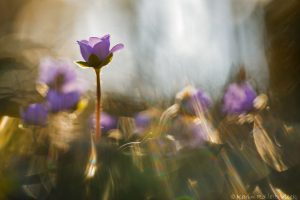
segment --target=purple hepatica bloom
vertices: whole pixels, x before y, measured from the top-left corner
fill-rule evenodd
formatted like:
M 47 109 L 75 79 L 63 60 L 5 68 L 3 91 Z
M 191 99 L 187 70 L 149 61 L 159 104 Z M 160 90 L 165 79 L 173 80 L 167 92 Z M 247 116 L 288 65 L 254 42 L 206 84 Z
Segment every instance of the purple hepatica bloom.
M 54 112 L 64 111 L 72 109 L 76 106 L 80 99 L 80 95 L 79 92 L 75 91 L 65 93 L 53 90 L 49 90 L 48 95 L 47 93 L 47 98 L 50 110 L 50 111 L 56 113 Z
M 108 133 L 110 130 L 117 129 L 117 126 L 118 122 L 116 118 L 104 112 L 101 112 L 101 118 L 100 120 L 101 126 L 100 126 L 103 133 Z M 94 115 L 92 118 L 92 128 L 95 129 L 96 125 L 96 120 Z
M 200 147 L 204 145 L 208 140 L 207 134 L 205 128 L 204 129 L 203 125 L 197 124 L 190 124 L 188 130 L 186 131 L 190 132 L 187 134 L 190 134 L 190 139 L 188 145 L 188 146 L 193 148 L 196 147 Z
M 106 65 L 112 60 L 113 54 L 115 52 L 122 49 L 124 45 L 120 43 L 116 45 L 112 48 L 110 50 L 110 35 L 106 35 L 100 38 L 96 37 L 90 37 L 88 41 L 86 40 L 77 41 L 80 47 L 81 54 L 85 62 L 84 61 L 80 61 L 76 62 L 81 66 L 86 67 L 91 67 L 98 68 L 98 69 Z
M 181 142 L 182 145 L 187 147 L 192 148 L 202 147 L 208 140 L 208 134 L 206 129 L 203 124 L 200 123 L 194 120 L 196 119 L 193 117 L 180 116 L 175 123 L 175 128 L 176 134 L 177 139 Z
M 144 132 L 148 129 L 150 128 L 153 123 L 156 123 L 156 119 L 158 119 L 161 114 L 160 111 L 155 108 L 152 108 L 138 113 L 134 116 L 135 126 L 136 126 L 136 130 L 135 130 L 137 134 L 143 133 Z
M 150 114 L 146 112 L 143 112 L 139 113 L 134 117 L 136 128 L 138 133 L 144 132 L 151 124 L 152 120 L 152 116 L 148 115 Z
M 181 102 L 181 107 L 184 112 L 191 115 L 196 115 L 197 112 L 206 112 L 211 105 L 212 104 L 211 99 L 205 92 L 199 89 L 196 89 L 191 95 L 184 98 Z
M 230 84 L 225 93 L 223 99 L 223 111 L 227 114 L 234 114 L 232 115 L 239 114 L 244 114 L 250 112 L 253 108 L 253 102 L 256 97 L 256 93 L 250 84 L 246 82 L 241 82 L 243 83 L 234 83 Z
M 40 65 L 40 74 L 39 81 L 46 84 L 51 89 L 52 89 L 65 92 L 70 90 L 70 88 L 76 88 L 75 83 L 76 85 L 76 78 L 77 80 L 75 69 L 71 67 L 70 63 L 66 62 L 67 61 L 56 60 L 49 58 L 47 58 L 42 61 Z
M 44 126 L 47 124 L 48 112 L 48 110 L 46 106 L 42 104 L 30 104 L 26 110 L 22 112 L 21 111 L 21 116 L 25 124 L 29 125 Z

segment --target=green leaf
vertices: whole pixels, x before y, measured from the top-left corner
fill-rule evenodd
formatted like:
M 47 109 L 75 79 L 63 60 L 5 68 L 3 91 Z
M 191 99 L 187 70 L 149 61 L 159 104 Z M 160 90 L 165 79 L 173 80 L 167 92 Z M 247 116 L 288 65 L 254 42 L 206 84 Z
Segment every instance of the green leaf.
M 90 65 L 86 62 L 82 61 L 76 61 L 75 64 L 76 64 L 80 67 L 85 68 L 90 67 L 92 66 L 88 66 Z

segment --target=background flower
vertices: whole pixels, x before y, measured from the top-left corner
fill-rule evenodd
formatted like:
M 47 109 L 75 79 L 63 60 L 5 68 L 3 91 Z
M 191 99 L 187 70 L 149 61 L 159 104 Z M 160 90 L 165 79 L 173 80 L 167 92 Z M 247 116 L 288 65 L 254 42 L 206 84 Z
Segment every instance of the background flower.
M 103 112 L 101 112 L 101 116 L 100 123 L 102 125 L 100 125 L 102 133 L 108 133 L 110 130 L 117 129 L 118 121 L 116 117 L 112 116 L 107 113 Z M 91 121 L 90 121 L 92 129 L 95 129 L 96 125 L 96 119 L 94 115 L 91 117 Z
M 223 100 L 223 105 L 222 109 L 224 113 L 231 114 L 243 114 L 248 112 L 252 110 L 253 108 L 253 102 L 256 97 L 256 93 L 250 84 L 246 82 L 244 82 L 239 84 L 237 83 L 233 83 L 229 85 L 224 95 Z
M 47 100 L 49 107 L 50 111 L 55 112 L 70 110 L 76 106 L 80 99 L 80 93 L 77 91 L 76 91 L 65 93 L 53 90 L 49 90 L 48 94 L 47 95 Z
M 135 114 L 134 118 L 135 126 L 135 133 L 140 134 L 141 134 L 148 130 L 149 129 L 158 122 L 159 117 L 160 119 L 161 111 L 155 108 L 151 108 L 146 110 L 145 110 Z
M 40 65 L 39 82 L 46 84 L 50 89 L 54 89 L 54 90 L 66 92 L 72 90 L 72 88 L 76 88 L 76 84 L 77 78 L 75 68 L 73 68 L 69 62 L 60 60 L 56 60 L 51 58 L 46 58 L 41 61 Z
M 174 135 L 174 136 L 181 144 L 181 145 L 186 147 L 193 148 L 202 147 L 205 143 L 209 141 L 208 137 L 209 133 L 207 129 L 205 128 L 205 124 L 201 123 L 199 119 L 194 117 L 186 116 L 178 116 L 172 124 L 172 126 L 170 130 L 170 134 Z
M 45 126 L 47 123 L 48 114 L 48 110 L 46 106 L 42 104 L 30 104 L 26 110 L 21 112 L 21 116 L 23 120 L 24 123 L 28 125 Z
M 46 94 L 46 98 L 49 109 L 52 112 L 66 111 L 75 108 L 76 104 L 80 101 L 80 95 L 82 91 L 82 85 L 78 82 L 77 75 L 75 70 L 72 66 L 70 62 L 65 61 L 61 60 L 56 60 L 51 58 L 47 58 L 41 61 L 40 68 L 40 74 L 39 81 L 47 85 L 49 89 Z
M 197 112 L 206 112 L 211 105 L 212 104 L 211 99 L 208 94 L 206 94 L 203 90 L 199 89 L 195 90 L 189 95 L 185 97 L 181 100 L 181 108 L 183 112 L 192 115 L 196 115 Z
M 136 126 L 138 132 L 142 132 L 150 126 L 152 121 L 152 115 L 151 117 L 148 113 L 142 112 L 135 115 L 134 119 Z

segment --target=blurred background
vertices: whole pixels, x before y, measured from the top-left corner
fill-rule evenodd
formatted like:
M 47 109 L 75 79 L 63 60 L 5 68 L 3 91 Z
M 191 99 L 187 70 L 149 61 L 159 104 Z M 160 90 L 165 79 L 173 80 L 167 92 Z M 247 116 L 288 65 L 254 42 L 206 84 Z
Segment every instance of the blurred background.
M 0 0 L 0 116 L 20 117 L 20 109 L 32 103 L 43 101 L 43 96 L 37 86 L 40 61 L 47 56 L 66 59 L 72 62 L 82 59 L 76 41 L 86 39 L 91 36 L 102 36 L 108 33 L 111 35 L 111 44 L 123 43 L 126 47 L 117 54 L 109 65 L 102 69 L 101 75 L 103 96 L 103 110 L 117 116 L 122 116 L 123 132 L 131 132 L 132 118 L 137 112 L 157 105 L 165 108 L 171 105 L 177 92 L 186 86 L 191 85 L 204 90 L 209 94 L 214 102 L 220 102 L 224 91 L 230 82 L 234 81 L 242 65 L 247 73 L 247 78 L 257 93 L 264 93 L 268 95 L 271 108 L 280 122 L 298 127 L 300 116 L 300 1 L 294 0 L 130 0 Z M 74 64 L 78 80 L 88 99 L 94 100 L 95 84 L 95 76 L 93 70 L 79 68 Z M 93 111 L 93 100 L 86 111 L 90 115 Z M 61 160 L 61 166 L 67 163 L 68 155 Z M 18 127 L 19 123 L 11 123 L 11 127 Z M 146 148 L 152 152 L 154 148 L 150 145 Z M 79 119 L 87 117 L 85 112 Z M 4 129 L 0 122 L 0 133 Z M 87 150 L 82 158 L 86 160 Z M 62 180 L 58 185 L 69 181 Z
M 245 66 L 255 85 L 261 90 L 269 89 L 278 99 L 277 107 L 287 119 L 297 117 L 298 87 L 298 33 L 297 25 L 298 21 L 298 1 L 291 1 L 287 4 L 283 1 L 257 0 L 248 1 L 242 0 L 225 0 L 221 2 L 213 0 L 163 1 L 106 0 L 96 1 L 91 0 L 84 2 L 77 0 L 49 0 L 42 1 L 34 0 L 14 1 L 1 0 L 1 29 L 0 33 L 1 53 L 1 58 L 11 58 L 28 62 L 27 66 L 34 70 L 43 56 L 51 54 L 73 60 L 81 59 L 76 41 L 92 36 L 100 36 L 110 32 L 112 36 L 112 43 L 123 42 L 127 49 L 116 57 L 109 67 L 104 68 L 102 72 L 103 88 L 104 92 L 111 92 L 136 99 L 158 100 L 165 97 L 171 97 L 179 89 L 189 84 L 193 84 L 209 91 L 213 98 L 219 97 L 224 85 L 241 64 Z M 89 69 L 79 74 L 89 89 L 94 87 L 94 75 Z M 289 117 L 283 113 L 290 108 Z
M 285 11 L 281 8 L 278 12 L 268 0 L 255 0 L 251 1 L 237 0 L 225 0 L 221 2 L 213 0 L 163 1 L 106 0 L 96 1 L 91 0 L 84 2 L 77 0 L 59 0 L 39 1 L 35 0 L 15 1 L 2 0 L 1 5 L 1 57 L 21 57 L 31 62 L 30 67 L 37 64 L 40 58 L 49 53 L 74 60 L 81 59 L 76 41 L 92 36 L 100 36 L 110 32 L 112 36 L 112 44 L 121 41 L 126 45 L 126 50 L 119 55 L 109 67 L 103 69 L 102 76 L 104 92 L 112 92 L 138 99 L 148 99 L 155 100 L 173 96 L 177 90 L 189 84 L 193 84 L 209 91 L 214 98 L 220 97 L 221 92 L 230 75 L 242 64 L 246 67 L 255 84 L 260 90 L 265 90 L 269 84 L 268 54 L 272 45 L 271 40 L 267 39 L 266 22 L 270 23 L 274 16 Z M 94 79 L 93 72 L 87 70 L 79 74 L 86 83 L 88 88 L 94 88 Z M 276 35 L 273 30 L 271 34 Z

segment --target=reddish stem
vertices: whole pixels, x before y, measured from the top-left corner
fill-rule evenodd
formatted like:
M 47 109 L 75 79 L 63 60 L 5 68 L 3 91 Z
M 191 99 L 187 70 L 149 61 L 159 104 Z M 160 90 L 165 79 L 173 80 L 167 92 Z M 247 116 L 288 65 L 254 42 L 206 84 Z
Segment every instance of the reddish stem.
M 97 91 L 96 108 L 96 134 L 95 132 L 96 137 L 96 141 L 100 140 L 101 136 L 101 129 L 100 124 L 101 126 L 100 122 L 101 118 L 101 93 L 100 76 L 100 69 L 95 68 L 96 75 Z

